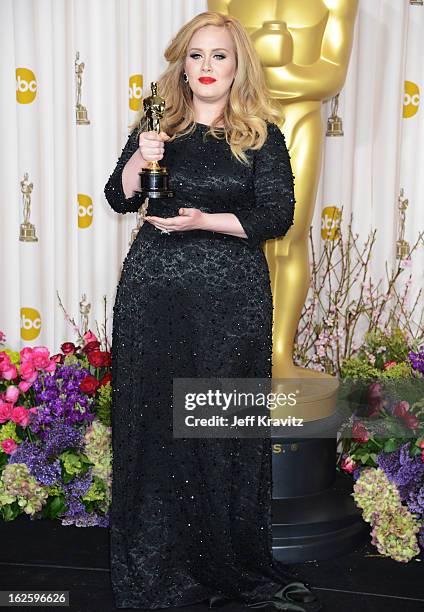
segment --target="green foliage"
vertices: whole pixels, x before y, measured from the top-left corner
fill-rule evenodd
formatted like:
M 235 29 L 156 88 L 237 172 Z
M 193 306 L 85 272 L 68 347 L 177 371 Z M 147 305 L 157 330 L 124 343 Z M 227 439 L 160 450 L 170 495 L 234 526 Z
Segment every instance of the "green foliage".
M 106 486 L 104 482 L 100 478 L 94 477 L 91 485 L 86 494 L 81 498 L 88 512 L 94 512 L 100 510 L 104 511 L 107 509 L 108 497 Z
M 53 520 L 59 517 L 66 509 L 65 498 L 64 494 L 52 497 L 49 497 L 42 511 L 42 518 Z
M 70 354 L 65 357 L 64 361 L 64 365 L 68 366 L 76 364 L 84 368 L 90 369 L 90 364 L 86 355 L 80 355 Z
M 97 392 L 97 396 L 96 400 L 95 409 L 96 415 L 103 425 L 107 426 L 111 426 L 111 418 L 112 396 L 112 389 L 109 381 L 107 384 L 100 387 Z
M 341 378 L 345 379 L 349 378 L 355 380 L 367 381 L 369 382 L 379 380 L 377 381 L 393 380 L 398 381 L 405 378 L 412 379 L 417 378 L 413 369 L 408 362 L 399 363 L 386 369 L 381 369 L 370 364 L 366 358 L 362 357 L 352 357 L 342 362 L 341 371 Z
M 402 362 L 408 360 L 408 340 L 404 332 L 398 327 L 394 327 L 389 330 L 382 330 L 379 328 L 374 328 L 365 334 L 364 342 L 358 352 L 358 357 L 366 358 L 366 352 L 370 353 L 376 357 L 374 365 L 377 369 L 382 369 L 385 362 L 389 361 Z
M 85 454 L 81 452 L 72 450 L 67 450 L 62 453 L 59 456 L 62 466 L 62 476 L 65 484 L 69 483 L 72 478 L 76 475 L 81 475 L 87 472 L 91 464 L 91 463 Z
M 367 361 L 354 357 L 352 357 L 343 361 L 341 367 L 341 378 L 344 379 L 349 378 L 355 380 L 371 381 L 379 378 L 381 372 L 374 367 Z
M 80 362 L 80 359 L 74 354 L 70 354 L 65 356 L 64 363 L 65 366 L 68 366 L 81 363 Z
M 11 503 L 3 505 L 0 505 L 0 514 L 4 521 L 8 522 L 13 520 L 22 513 L 22 511 L 17 501 L 16 500 Z
M 22 442 L 17 432 L 17 428 L 16 423 L 10 420 L 0 426 L 0 441 L 7 440 L 5 439 L 11 438 L 17 442 Z

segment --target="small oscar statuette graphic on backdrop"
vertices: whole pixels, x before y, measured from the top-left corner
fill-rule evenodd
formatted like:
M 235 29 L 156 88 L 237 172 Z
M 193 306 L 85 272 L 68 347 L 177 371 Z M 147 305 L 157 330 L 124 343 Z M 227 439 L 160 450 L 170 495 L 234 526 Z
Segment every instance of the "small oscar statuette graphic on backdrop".
M 28 177 L 28 173 L 25 173 L 23 179 L 20 183 L 23 200 L 23 208 L 24 220 L 20 227 L 20 233 L 19 240 L 26 242 L 34 242 L 38 241 L 35 230 L 35 226 L 29 221 L 30 215 L 31 199 L 31 195 L 33 188 L 33 182 L 29 183 Z
M 79 52 L 77 52 L 75 62 L 76 86 L 76 123 L 80 125 L 84 125 L 91 124 L 87 117 L 87 110 L 81 103 L 82 76 L 84 70 L 85 64 L 82 62 L 78 63 L 79 57 Z
M 142 168 L 139 173 L 141 186 L 140 192 L 144 197 L 151 198 L 155 198 L 174 197 L 174 192 L 168 189 L 168 185 L 169 175 L 166 167 L 161 167 L 157 161 L 150 161 L 146 168 Z M 160 121 L 163 117 L 165 108 L 165 100 L 157 94 L 157 82 L 151 82 L 151 96 L 143 99 L 143 107 L 145 112 L 146 122 L 146 131 L 155 131 L 159 134 L 161 130 L 160 125 Z
M 400 260 L 404 260 L 408 258 L 410 254 L 410 246 L 408 242 L 404 239 L 405 231 L 406 210 L 409 203 L 408 199 L 404 198 L 404 190 L 405 189 L 401 188 L 400 193 L 398 200 L 399 219 L 398 232 L 398 239 L 396 243 L 396 258 Z
M 91 309 L 91 303 L 87 302 L 86 294 L 82 294 L 82 299 L 79 304 L 80 308 L 81 322 L 82 336 L 88 331 L 89 325 L 89 317 Z
M 336 96 L 332 98 L 331 105 L 331 114 L 327 121 L 327 129 L 326 136 L 344 136 L 342 120 L 337 114 L 338 110 L 338 105 L 339 93 Z
M 131 238 L 129 243 L 129 247 L 133 243 L 140 229 L 144 222 L 144 218 L 148 207 L 148 201 L 147 197 L 145 201 L 143 204 L 139 209 L 137 212 L 136 217 L 136 227 L 132 229 L 131 234 Z

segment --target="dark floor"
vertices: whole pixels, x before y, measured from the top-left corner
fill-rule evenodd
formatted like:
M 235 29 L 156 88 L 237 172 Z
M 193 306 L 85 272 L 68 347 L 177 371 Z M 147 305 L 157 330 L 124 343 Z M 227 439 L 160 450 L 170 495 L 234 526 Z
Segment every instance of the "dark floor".
M 75 612 L 108 612 L 118 610 L 114 607 L 109 577 L 108 556 L 109 534 L 108 529 L 90 528 L 62 527 L 59 522 L 41 521 L 31 521 L 26 517 L 21 517 L 9 523 L 0 522 L 0 590 L 68 590 L 70 594 L 70 606 L 65 609 Z M 330 560 L 309 562 L 299 565 L 304 576 L 317 591 L 326 612 L 380 612 L 424 612 L 424 592 L 423 555 L 407 564 L 402 564 L 379 555 L 369 543 L 350 554 Z M 200 612 L 208 610 L 206 606 L 197 605 L 185 608 L 178 608 L 179 612 Z M 218 610 L 225 612 L 236 612 L 243 609 L 240 604 L 232 603 Z

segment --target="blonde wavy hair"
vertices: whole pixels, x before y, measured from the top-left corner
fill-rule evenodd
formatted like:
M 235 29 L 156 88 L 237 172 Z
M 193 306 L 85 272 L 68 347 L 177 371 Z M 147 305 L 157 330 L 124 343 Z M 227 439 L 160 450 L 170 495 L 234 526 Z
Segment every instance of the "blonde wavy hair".
M 190 40 L 195 32 L 202 27 L 210 25 L 227 28 L 233 39 L 236 61 L 235 76 L 223 111 L 214 121 L 207 133 L 219 139 L 225 138 L 231 149 L 234 156 L 242 163 L 250 163 L 243 150 L 261 148 L 267 137 L 266 120 L 278 124 L 282 122 L 282 114 L 277 105 L 271 98 L 269 90 L 266 85 L 262 67 L 249 35 L 240 22 L 234 17 L 216 12 L 208 11 L 197 15 L 182 27 L 166 48 L 164 55 L 169 64 L 158 80 L 158 94 L 164 98 L 166 105 L 164 117 L 161 121 L 161 129 L 171 137 L 168 143 L 181 136 L 192 133 L 195 129 L 191 87 L 183 79 L 184 65 Z M 143 122 L 144 112 L 140 111 L 131 129 L 139 128 L 139 132 L 143 131 Z M 223 121 L 224 130 L 215 127 Z

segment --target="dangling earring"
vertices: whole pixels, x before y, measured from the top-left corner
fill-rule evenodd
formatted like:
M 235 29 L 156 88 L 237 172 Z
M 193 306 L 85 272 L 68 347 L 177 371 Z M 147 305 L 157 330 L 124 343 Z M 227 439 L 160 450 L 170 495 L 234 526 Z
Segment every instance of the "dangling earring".
M 183 75 L 183 79 L 185 83 L 188 83 L 189 80 L 187 75 L 184 71 Z

